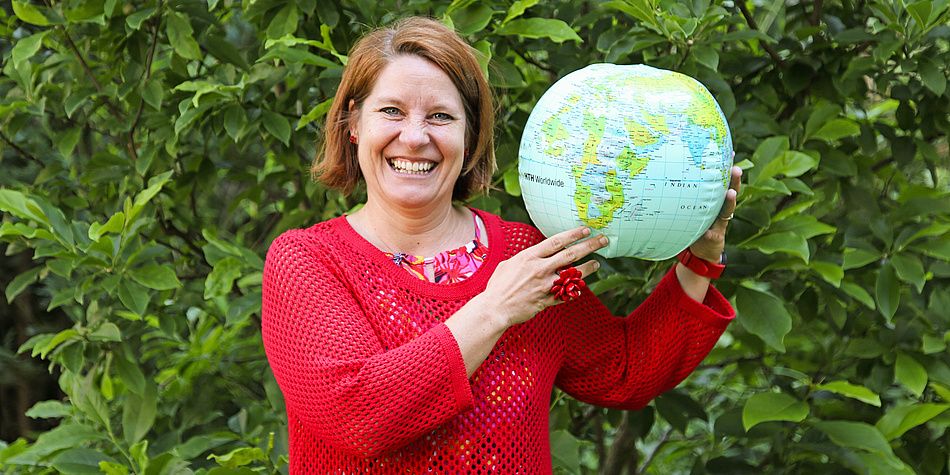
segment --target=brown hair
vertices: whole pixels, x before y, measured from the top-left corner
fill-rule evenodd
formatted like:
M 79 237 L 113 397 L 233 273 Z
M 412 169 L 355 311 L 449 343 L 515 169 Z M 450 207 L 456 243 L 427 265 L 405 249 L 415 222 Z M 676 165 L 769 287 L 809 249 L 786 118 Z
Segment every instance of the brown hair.
M 327 114 L 323 145 L 311 170 L 318 179 L 328 186 L 348 193 L 363 179 L 359 166 L 356 145 L 349 142 L 350 120 L 370 93 L 382 69 L 399 56 L 414 55 L 429 60 L 447 74 L 459 92 L 464 106 L 467 127 L 465 140 L 468 153 L 453 191 L 453 199 L 461 201 L 490 188 L 492 175 L 496 168 L 493 135 L 494 112 L 491 91 L 475 55 L 476 51 L 453 30 L 435 20 L 417 17 L 410 17 L 371 32 L 362 38 L 352 49 L 334 100 Z M 352 112 L 348 106 L 351 99 L 355 104 Z

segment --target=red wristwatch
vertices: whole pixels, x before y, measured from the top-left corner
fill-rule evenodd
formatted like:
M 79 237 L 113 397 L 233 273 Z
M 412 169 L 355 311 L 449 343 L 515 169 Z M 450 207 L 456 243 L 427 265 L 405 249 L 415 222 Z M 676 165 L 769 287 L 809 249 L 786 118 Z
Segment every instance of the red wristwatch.
M 677 255 L 679 262 L 700 276 L 704 276 L 713 279 L 719 278 L 725 268 L 725 260 L 721 256 L 720 263 L 715 264 L 694 256 L 688 247 Z

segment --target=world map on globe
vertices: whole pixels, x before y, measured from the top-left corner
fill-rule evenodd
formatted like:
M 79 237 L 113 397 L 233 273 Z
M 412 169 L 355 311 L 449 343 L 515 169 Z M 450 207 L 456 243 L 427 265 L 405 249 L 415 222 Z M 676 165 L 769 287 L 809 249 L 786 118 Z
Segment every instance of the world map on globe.
M 651 260 L 669 259 L 690 245 L 708 229 L 720 210 L 728 188 L 733 157 L 732 140 L 728 125 L 718 103 L 701 83 L 687 75 L 643 65 L 594 64 L 564 76 L 549 88 L 533 109 L 526 124 L 519 151 L 519 185 L 532 222 L 547 236 L 583 225 L 609 238 L 609 246 L 597 252 L 606 257 L 628 256 Z

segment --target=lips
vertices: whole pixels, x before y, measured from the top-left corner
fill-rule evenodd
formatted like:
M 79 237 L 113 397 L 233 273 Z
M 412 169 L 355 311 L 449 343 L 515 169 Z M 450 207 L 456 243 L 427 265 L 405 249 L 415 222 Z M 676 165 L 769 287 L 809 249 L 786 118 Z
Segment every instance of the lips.
M 390 159 L 388 162 L 391 168 L 395 171 L 399 173 L 414 175 L 424 175 L 430 172 L 436 165 L 436 163 L 428 161 L 414 161 L 402 159 Z

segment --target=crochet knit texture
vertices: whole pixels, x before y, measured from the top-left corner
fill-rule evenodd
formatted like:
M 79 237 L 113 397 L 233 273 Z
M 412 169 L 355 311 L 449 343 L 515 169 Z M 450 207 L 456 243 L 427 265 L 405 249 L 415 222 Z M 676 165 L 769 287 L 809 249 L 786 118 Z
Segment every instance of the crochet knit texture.
M 499 263 L 543 239 L 539 231 L 524 224 L 504 222 L 496 216 L 478 211 L 486 226 L 489 257 L 469 279 L 453 284 L 432 284 L 407 273 L 355 232 L 343 217 L 285 233 L 273 242 L 265 264 L 263 287 L 263 339 L 269 362 L 285 397 L 289 424 L 291 474 L 550 474 L 552 470 L 547 416 L 553 385 L 581 400 L 606 407 L 639 410 L 657 395 L 676 386 L 706 356 L 735 313 L 720 293 L 710 286 L 704 305 L 687 297 L 671 271 L 638 309 L 626 318 L 614 317 L 588 289 L 576 300 L 549 308 L 529 321 L 509 328 L 474 375 L 468 379 L 458 344 L 444 322 L 484 288 Z

